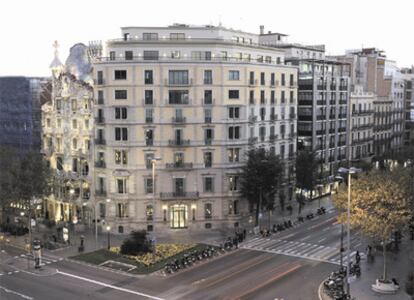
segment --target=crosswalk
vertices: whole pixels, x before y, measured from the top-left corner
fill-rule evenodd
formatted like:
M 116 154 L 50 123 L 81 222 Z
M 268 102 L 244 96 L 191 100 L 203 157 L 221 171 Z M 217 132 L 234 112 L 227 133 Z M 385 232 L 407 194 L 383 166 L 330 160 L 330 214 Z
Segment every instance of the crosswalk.
M 240 248 L 278 254 L 324 262 L 340 265 L 340 249 L 339 245 L 330 245 L 330 246 L 298 241 L 291 241 L 283 239 L 279 239 L 256 237 L 242 244 Z M 351 251 L 351 260 L 354 260 L 354 257 L 357 251 Z M 345 262 L 346 253 L 343 253 Z
M 59 257 L 52 257 L 44 255 L 41 256 L 41 261 L 40 266 L 43 266 L 58 262 L 63 260 L 63 258 Z M 33 255 L 31 254 L 21 254 L 20 256 L 16 256 L 13 258 L 20 259 L 28 259 L 32 261 L 34 261 L 35 260 Z

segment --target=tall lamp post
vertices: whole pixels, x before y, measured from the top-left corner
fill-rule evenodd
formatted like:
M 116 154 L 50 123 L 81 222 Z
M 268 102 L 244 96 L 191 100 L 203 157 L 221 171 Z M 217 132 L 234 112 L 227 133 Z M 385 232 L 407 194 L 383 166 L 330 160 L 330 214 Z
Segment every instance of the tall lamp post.
M 106 227 L 107 233 L 107 249 L 110 250 L 110 232 L 111 228 L 109 225 Z
M 351 194 L 351 175 L 357 173 L 361 172 L 362 170 L 357 168 L 351 167 L 349 169 L 340 167 L 338 170 L 339 173 L 347 173 L 348 175 L 348 193 L 347 214 L 347 267 L 346 272 L 347 290 L 347 294 L 349 298 L 350 296 L 350 284 L 349 280 L 350 270 L 350 216 Z
M 152 237 L 151 241 L 152 241 L 153 252 L 155 253 L 155 232 L 154 234 L 155 228 L 155 219 L 155 198 L 156 192 L 155 175 L 156 165 L 157 161 L 161 161 L 161 158 L 159 157 L 155 157 L 151 160 L 152 166 L 152 182 L 153 186 L 152 209 L 153 210 L 152 213 L 151 223 L 152 227 Z

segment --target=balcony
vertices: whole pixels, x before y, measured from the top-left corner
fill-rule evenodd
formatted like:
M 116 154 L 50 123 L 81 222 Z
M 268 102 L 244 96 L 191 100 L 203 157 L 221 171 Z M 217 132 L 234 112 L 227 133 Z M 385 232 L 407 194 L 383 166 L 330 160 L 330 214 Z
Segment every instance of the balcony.
M 249 86 L 257 86 L 258 85 L 258 81 L 259 80 L 255 79 L 250 78 L 249 82 Z
M 348 86 L 346 85 L 340 85 L 339 88 L 340 91 L 347 91 L 348 90 Z
M 107 196 L 107 192 L 104 190 L 96 190 L 95 192 L 95 196 L 101 197 L 105 197 Z
M 168 104 L 173 105 L 188 105 L 190 102 L 188 98 L 183 98 L 185 99 L 168 99 Z
M 203 141 L 205 141 L 205 145 L 211 145 L 212 143 L 212 139 L 211 138 L 207 138 Z
M 274 80 L 272 81 L 271 79 L 270 83 L 270 87 L 274 87 L 278 85 L 278 81 Z
M 317 115 L 316 118 L 318 120 L 326 120 L 326 115 Z
M 189 86 L 193 84 L 193 80 L 190 78 L 187 80 L 182 80 L 182 82 L 173 82 L 173 80 L 164 79 L 164 85 L 167 86 Z
M 347 104 L 347 100 L 345 99 L 340 99 L 339 102 L 340 106 L 341 105 Z
M 186 117 L 172 117 L 172 123 L 181 124 L 186 123 Z
M 272 121 L 276 121 L 278 119 L 277 115 L 273 114 L 270 115 L 270 120 Z
M 318 100 L 316 101 L 317 105 L 326 105 L 326 100 Z
M 146 146 L 153 146 L 153 139 L 146 139 Z
M 258 138 L 256 137 L 250 137 L 248 140 L 248 142 L 249 144 L 253 144 L 257 142 L 258 140 Z
M 182 191 L 178 192 L 162 192 L 160 193 L 160 197 L 162 200 L 175 199 L 179 198 L 190 199 L 198 199 L 199 197 L 199 192 L 185 192 Z
M 250 115 L 248 119 L 249 123 L 253 123 L 257 121 L 257 116 Z
M 95 120 L 96 124 L 103 124 L 105 122 L 105 118 L 102 116 L 97 116 L 99 117 L 95 117 Z
M 313 101 L 311 100 L 298 100 L 298 104 L 301 106 L 311 106 L 313 105 Z
M 347 118 L 347 114 L 341 113 L 338 115 L 339 120 L 340 119 L 346 119 Z
M 95 85 L 104 85 L 105 84 L 105 80 L 102 78 L 97 79 L 95 81 Z
M 329 133 L 335 133 L 335 128 L 329 128 Z
M 153 117 L 146 117 L 145 119 L 145 123 L 150 124 L 154 123 L 153 122 Z
M 271 134 L 269 137 L 269 141 L 272 142 L 274 142 L 278 137 L 279 136 L 275 134 Z
M 181 162 L 177 163 L 166 163 L 166 169 L 175 169 L 173 170 L 180 169 L 192 169 L 193 167 L 193 163 L 188 163 Z
M 330 90 L 336 90 L 336 84 L 331 84 L 330 86 Z
M 204 122 L 210 124 L 208 123 L 212 123 L 212 118 L 210 117 L 205 117 L 204 120 Z
M 326 84 L 318 84 L 317 87 L 318 90 L 326 90 L 327 86 Z
M 215 103 L 215 99 L 211 98 L 203 98 L 201 99 L 203 104 L 206 105 L 213 105 Z
M 179 139 L 175 139 L 173 140 L 169 140 L 169 146 L 188 146 L 190 145 L 190 141 L 189 139 L 185 140 L 182 139 L 178 140 Z
M 339 127 L 338 130 L 338 132 L 344 132 L 348 129 L 345 127 Z
M 95 167 L 98 168 L 106 168 L 106 164 L 105 161 L 96 161 L 95 163 Z
M 289 116 L 290 119 L 295 119 L 296 118 L 296 114 L 294 113 L 290 113 Z
M 294 88 L 297 87 L 297 82 L 295 81 L 291 82 L 290 81 L 289 86 L 290 88 Z
M 95 144 L 98 145 L 106 145 L 106 140 L 104 139 L 95 139 Z
M 325 129 L 319 129 L 321 130 L 316 130 L 316 135 L 324 135 L 326 131 Z
M 97 104 L 99 105 L 103 105 L 104 103 L 104 98 L 100 97 L 99 99 L 98 97 Z

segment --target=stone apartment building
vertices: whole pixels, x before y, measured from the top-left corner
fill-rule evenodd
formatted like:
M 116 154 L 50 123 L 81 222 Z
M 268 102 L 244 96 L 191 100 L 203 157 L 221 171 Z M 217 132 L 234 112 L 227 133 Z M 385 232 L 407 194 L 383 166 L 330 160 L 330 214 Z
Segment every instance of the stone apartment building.
M 181 229 L 190 231 L 240 227 L 249 214 L 249 207 L 240 197 L 239 171 L 244 161 L 244 153 L 251 147 L 262 147 L 270 149 L 280 156 L 285 164 L 284 180 L 279 196 L 291 200 L 294 196 L 294 159 L 296 151 L 297 90 L 298 84 L 297 66 L 285 65 L 285 51 L 268 45 L 269 40 L 280 39 L 281 34 L 253 34 L 217 26 L 193 26 L 176 24 L 166 27 L 123 27 L 120 39 L 108 40 L 107 53 L 94 59 L 95 99 L 94 113 L 96 119 L 93 157 L 95 169 L 93 176 L 92 191 L 95 195 L 94 205 L 99 206 L 99 218 L 104 219 L 114 233 L 124 233 L 134 229 L 145 229 L 159 233 L 168 233 Z
M 409 68 L 405 68 L 401 70 L 403 74 L 405 83 L 404 85 L 405 121 L 404 141 L 404 145 L 414 145 L 414 90 L 413 92 L 414 86 L 414 67 Z
M 88 208 L 93 198 L 91 190 L 93 166 L 92 161 L 92 143 L 94 135 L 93 102 L 92 66 L 89 62 L 87 47 L 82 44 L 76 44 L 70 50 L 70 54 L 65 63 L 61 63 L 58 57 L 57 44 L 55 42 L 55 57 L 50 66 L 52 73 L 52 90 L 51 99 L 42 105 L 42 151 L 49 163 L 53 174 L 52 194 L 44 200 L 44 213 L 46 218 L 57 221 L 82 222 L 92 222 L 92 217 Z

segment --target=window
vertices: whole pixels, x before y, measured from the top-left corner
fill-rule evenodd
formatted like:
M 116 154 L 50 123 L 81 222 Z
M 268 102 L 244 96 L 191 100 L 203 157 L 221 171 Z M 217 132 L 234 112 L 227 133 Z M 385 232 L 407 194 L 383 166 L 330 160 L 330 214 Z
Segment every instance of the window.
M 72 127 L 73 129 L 77 129 L 78 125 L 77 127 L 77 119 L 73 119 L 72 122 Z
M 126 203 L 118 203 L 117 206 L 117 217 L 120 218 L 128 217 L 127 212 L 128 204 Z
M 263 72 L 261 72 L 260 77 L 260 83 L 261 85 L 265 85 L 265 73 Z
M 145 90 L 144 94 L 145 100 L 145 105 L 153 105 L 153 90 Z
M 265 119 L 266 114 L 266 110 L 265 107 L 261 107 L 263 108 L 260 108 L 260 112 L 261 120 L 264 121 Z
M 229 93 L 229 99 L 239 99 L 239 90 L 229 90 L 228 93 L 229 91 L 228 95 Z
M 144 83 L 147 84 L 153 84 L 153 71 L 151 70 L 145 70 L 144 73 Z
M 147 169 L 151 169 L 152 167 L 152 161 L 154 157 L 154 154 L 152 153 L 146 153 L 145 156 L 145 164 Z
M 205 203 L 204 206 L 204 215 L 205 219 L 211 219 L 213 214 L 212 213 L 212 204 L 210 203 Z
M 194 60 L 211 60 L 211 52 L 209 51 L 192 51 L 191 54 L 191 58 Z
M 72 161 L 72 171 L 74 172 L 78 172 L 78 159 L 76 158 L 75 157 Z
M 117 80 L 126 80 L 127 78 L 127 71 L 125 70 L 115 70 L 114 73 L 114 79 Z
M 115 140 L 118 141 L 127 141 L 128 139 L 128 129 L 125 127 L 115 127 Z
M 149 108 L 148 108 L 146 109 L 145 110 L 145 122 L 148 123 L 153 123 L 153 109 Z
M 294 84 L 294 74 L 290 74 L 290 86 L 293 86 Z
M 173 40 L 181 40 L 185 39 L 185 33 L 170 33 L 170 39 Z
M 249 76 L 249 84 L 252 85 L 256 82 L 253 81 L 255 81 L 254 76 L 254 72 L 252 71 L 250 71 Z
M 211 128 L 207 128 L 204 130 L 204 134 L 205 142 L 208 146 L 209 145 L 211 144 L 214 137 L 214 130 Z
M 115 163 L 118 164 L 126 165 L 127 163 L 127 151 L 125 150 L 115 150 Z
M 240 108 L 238 107 L 229 107 L 228 110 L 228 117 L 231 119 L 239 119 L 239 115 L 241 114 L 239 114 Z
M 240 149 L 238 148 L 228 148 L 227 152 L 228 154 L 228 161 L 231 162 L 239 162 L 239 157 Z
M 228 138 L 231 139 L 240 139 L 240 126 L 230 126 L 228 130 Z
M 281 91 L 281 103 L 285 103 L 285 91 Z
M 57 169 L 59 170 L 63 170 L 63 158 L 58 156 L 57 159 L 56 163 L 57 165 Z
M 133 51 L 125 51 L 125 60 L 133 60 Z
M 185 183 L 184 178 L 174 178 L 173 180 L 174 192 L 177 196 L 182 195 L 184 195 L 184 185 Z
M 186 70 L 170 70 L 169 73 L 169 84 L 175 85 L 173 84 L 181 85 L 185 85 L 189 84 L 188 71 Z
M 147 205 L 146 208 L 146 217 L 147 221 L 149 221 L 153 220 L 154 210 L 152 205 Z
M 121 179 L 116 179 L 117 188 L 117 192 L 120 194 L 126 194 L 127 192 L 127 179 L 125 178 Z
M 173 50 L 175 51 L 171 51 L 171 58 L 174 59 L 179 59 L 181 56 L 181 52 L 177 50 Z
M 230 177 L 229 175 L 229 191 L 237 191 L 239 188 L 239 176 L 235 175 L 231 175 Z
M 143 33 L 143 40 L 158 40 L 158 33 Z
M 204 93 L 204 104 L 207 105 L 211 105 L 213 101 L 212 100 L 212 90 L 205 90 Z
M 212 70 L 204 70 L 204 84 L 212 84 Z
M 205 123 L 211 123 L 212 121 L 212 109 L 204 109 L 204 115 Z
M 260 102 L 261 104 L 265 104 L 266 102 L 265 96 L 265 92 L 266 91 L 262 90 L 260 92 Z
M 212 152 L 204 152 L 204 164 L 205 168 L 210 168 L 212 165 L 213 156 Z
M 275 104 L 275 92 L 273 89 L 271 92 L 271 98 L 270 96 L 271 104 Z
M 189 94 L 188 90 L 170 90 L 169 93 L 169 104 L 188 104 L 189 102 L 188 96 Z
M 270 84 L 271 86 L 275 86 L 275 73 L 271 73 L 271 77 Z
M 89 119 L 85 119 L 84 121 L 84 125 L 85 129 L 89 129 Z
M 110 51 L 109 54 L 109 59 L 112 61 L 116 59 L 116 52 L 114 51 Z
M 145 193 L 148 194 L 153 194 L 153 179 L 151 178 L 146 178 L 144 179 L 145 189 Z
M 106 216 L 106 207 L 105 203 L 99 203 L 99 212 L 100 218 L 105 218 Z
M 229 73 L 229 80 L 239 80 L 239 71 L 235 70 L 230 70 Z
M 174 152 L 174 165 L 180 167 L 178 166 L 183 166 L 184 162 L 184 153 L 180 152 L 176 152 L 175 154 Z
M 281 85 L 284 86 L 285 86 L 285 82 L 286 84 L 285 79 L 285 75 L 283 72 L 281 75 Z
M 127 119 L 127 108 L 125 107 L 115 107 L 115 119 Z
M 115 99 L 118 100 L 126 100 L 127 98 L 127 90 L 115 90 Z
M 77 110 L 77 101 L 76 99 L 72 99 L 71 102 L 71 109 L 73 112 Z
M 158 60 L 159 58 L 159 51 L 143 51 L 143 59 L 146 60 Z
M 214 192 L 214 177 L 204 177 L 204 191 L 205 193 Z
M 51 126 L 51 120 L 52 119 L 48 118 L 46 120 L 46 125 L 49 129 Z
M 152 129 L 148 129 L 146 130 L 145 131 L 145 135 L 146 145 L 148 146 L 152 146 L 153 144 L 153 131 Z
M 265 140 L 266 132 L 266 127 L 262 126 L 260 127 L 259 128 L 259 132 L 260 140 L 263 142 Z
M 255 101 L 254 96 L 254 92 L 255 91 L 251 90 L 249 92 L 249 102 L 250 104 L 254 104 Z
M 290 103 L 293 103 L 294 101 L 294 91 L 290 91 Z
M 285 145 L 281 145 L 280 148 L 280 156 L 282 159 L 285 158 Z

